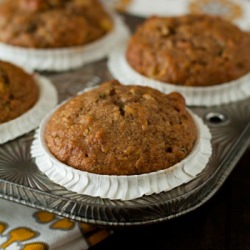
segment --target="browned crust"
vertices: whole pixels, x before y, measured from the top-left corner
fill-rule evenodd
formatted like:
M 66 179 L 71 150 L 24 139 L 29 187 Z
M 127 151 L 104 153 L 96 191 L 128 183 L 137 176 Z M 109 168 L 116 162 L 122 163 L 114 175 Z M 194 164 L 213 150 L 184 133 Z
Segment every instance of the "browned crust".
M 12 64 L 6 62 L 0 61 L 0 124 L 11 120 L 19 116 L 24 113 L 32 107 L 37 102 L 39 94 L 39 89 L 32 75 L 30 75 L 24 71 L 20 68 Z
M 17 1 L 6 1 L 0 5 L 0 28 L 2 31 L 0 34 L 0 41 L 11 45 L 32 48 L 57 48 L 84 45 L 100 38 L 112 29 L 112 21 L 110 17 L 98 0 L 74 0 L 70 1 L 60 0 L 19 0 Z
M 187 86 L 208 86 L 220 84 L 234 80 L 244 75 L 250 71 L 250 38 L 249 33 L 241 31 L 240 29 L 228 21 L 224 20 L 219 17 L 203 15 L 186 15 L 177 17 L 152 17 L 147 19 L 137 30 L 130 40 L 126 52 L 126 57 L 129 64 L 138 72 L 146 76 L 163 82 Z
M 168 168 L 185 158 L 192 150 L 197 138 L 197 131 L 195 123 L 186 108 L 184 99 L 179 93 L 173 93 L 166 95 L 152 88 L 139 86 L 127 86 L 121 85 L 116 81 L 110 81 L 93 90 L 87 92 L 73 98 L 60 107 L 51 117 L 46 127 L 45 135 L 45 139 L 49 149 L 56 158 L 65 163 L 77 169 L 99 174 L 118 175 L 125 175 L 140 174 Z

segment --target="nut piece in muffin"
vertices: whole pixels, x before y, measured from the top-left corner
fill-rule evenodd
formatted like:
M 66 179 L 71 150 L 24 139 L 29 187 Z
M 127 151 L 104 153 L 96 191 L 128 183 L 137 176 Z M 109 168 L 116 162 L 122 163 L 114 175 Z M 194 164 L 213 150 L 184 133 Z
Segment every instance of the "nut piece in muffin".
M 202 14 L 188 14 L 188 15 L 172 17 L 162 17 L 154 16 L 149 18 L 142 24 L 138 28 L 130 40 L 126 50 L 126 60 L 133 69 L 145 76 L 159 81 L 177 85 L 190 86 L 208 86 L 222 84 L 237 79 L 250 72 L 250 37 L 249 33 L 242 31 L 234 24 L 219 17 Z
M 5 0 L 0 5 L 0 28 L 2 31 L 0 35 L 0 42 L 16 46 L 30 48 L 59 48 L 84 45 L 100 38 L 110 31 L 113 25 L 111 18 L 98 0 L 14 0 Z
M 185 158 L 192 150 L 197 139 L 197 129 L 193 118 L 187 110 L 185 106 L 185 99 L 179 94 L 174 92 L 168 95 L 149 87 L 130 85 L 121 85 L 118 81 L 114 80 L 102 84 L 97 88 L 90 90 L 72 98 L 58 108 L 51 116 L 45 126 L 44 138 L 47 146 L 51 153 L 60 161 L 76 169 L 92 173 L 110 175 L 136 175 L 151 172 L 168 168 Z
M 0 124 L 11 120 L 21 115 L 30 109 L 37 102 L 39 95 L 39 89 L 32 75 L 29 74 L 19 67 L 8 62 L 0 61 Z

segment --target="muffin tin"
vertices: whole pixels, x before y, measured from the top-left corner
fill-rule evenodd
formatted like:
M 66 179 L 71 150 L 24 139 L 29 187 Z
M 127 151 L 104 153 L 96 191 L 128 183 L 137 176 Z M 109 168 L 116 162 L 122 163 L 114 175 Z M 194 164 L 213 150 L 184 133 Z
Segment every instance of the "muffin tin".
M 244 100 L 224 105 L 209 107 L 190 107 L 192 111 L 198 115 L 210 129 L 212 136 L 212 155 L 204 171 L 193 180 L 170 191 L 126 201 L 103 199 L 74 193 L 52 182 L 39 170 L 30 154 L 30 148 L 35 131 L 0 146 L 0 197 L 14 202 L 48 211 L 78 221 L 105 226 L 129 226 L 151 224 L 175 218 L 196 209 L 212 197 L 219 189 L 228 177 L 247 148 L 250 141 L 250 97 Z M 73 71 L 54 73 L 43 72 L 42 74 L 50 79 L 58 91 L 60 102 L 89 87 L 95 86 L 108 79 L 113 79 L 107 68 L 107 60 L 103 59 L 97 62 L 83 66 Z M 131 27 L 135 27 L 140 18 L 125 15 L 126 21 Z

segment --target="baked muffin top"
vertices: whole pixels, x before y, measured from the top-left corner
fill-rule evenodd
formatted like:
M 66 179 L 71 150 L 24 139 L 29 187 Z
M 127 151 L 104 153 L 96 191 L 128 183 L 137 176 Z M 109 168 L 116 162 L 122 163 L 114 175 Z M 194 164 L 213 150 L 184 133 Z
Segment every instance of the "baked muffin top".
M 31 48 L 58 48 L 83 45 L 100 38 L 112 29 L 112 22 L 111 18 L 98 0 L 5 0 L 0 5 L 0 27 L 2 31 L 0 34 L 0 41 L 4 43 L 16 46 Z
M 186 110 L 184 98 L 179 93 L 164 94 L 157 90 L 149 87 L 129 85 L 121 85 L 118 81 L 114 80 L 104 83 L 96 88 L 74 97 L 62 105 L 53 113 L 45 127 L 44 137 L 48 148 L 55 157 L 62 162 L 74 168 L 93 173 L 111 175 L 130 175 L 146 173 L 168 168 L 185 158 L 192 150 L 197 138 L 197 130 L 196 125 L 190 113 Z
M 234 80 L 250 72 L 250 37 L 249 33 L 242 31 L 234 24 L 219 17 L 202 14 L 188 14 L 188 15 L 172 17 L 162 17 L 154 16 L 149 18 L 139 26 L 134 34 L 131 38 L 127 47 L 126 54 L 127 62 L 138 72 L 148 77 L 164 82 L 177 85 L 190 86 L 208 86 L 220 84 Z
M 27 73 L 19 67 L 12 64 L 6 62 L 0 61 L 0 124 L 11 120 L 19 116 L 28 110 L 37 102 L 39 94 L 39 90 L 37 85 L 32 75 Z

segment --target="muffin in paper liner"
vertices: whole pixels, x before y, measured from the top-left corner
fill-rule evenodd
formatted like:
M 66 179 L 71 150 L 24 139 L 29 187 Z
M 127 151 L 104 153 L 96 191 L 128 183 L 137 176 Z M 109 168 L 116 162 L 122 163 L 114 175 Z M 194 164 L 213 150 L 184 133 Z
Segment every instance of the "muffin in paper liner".
M 39 98 L 34 106 L 20 116 L 14 119 L 4 123 L 0 124 L 0 145 L 8 141 L 12 140 L 33 130 L 37 128 L 44 117 L 47 113 L 51 111 L 57 104 L 58 100 L 57 92 L 55 88 L 50 81 L 46 78 L 35 73 L 34 78 L 39 88 Z
M 130 84 L 132 82 L 138 85 L 149 86 L 157 89 L 165 93 L 176 91 L 182 94 L 185 98 L 188 106 L 213 106 L 243 100 L 250 97 L 250 90 L 249 86 L 250 78 L 250 73 L 247 74 L 235 80 L 225 83 L 217 85 L 212 86 L 200 87 L 190 87 L 181 86 L 163 82 L 157 80 L 151 79 L 143 75 L 136 71 L 130 66 L 125 57 L 127 42 L 124 41 L 121 45 L 116 48 L 109 56 L 108 63 L 108 68 L 111 73 L 113 77 L 117 79 L 124 84 Z
M 129 30 L 123 21 L 121 17 L 115 14 L 111 13 L 110 14 L 114 22 L 114 26 L 112 30 L 104 36 L 97 40 L 85 45 L 65 48 L 51 49 L 44 49 L 26 48 L 15 46 L 9 45 L 4 43 L 0 43 L 0 58 L 3 60 L 14 63 L 17 65 L 24 67 L 28 70 L 32 71 L 36 70 L 43 71 L 60 71 L 71 70 L 79 67 L 96 61 L 105 58 L 119 41 L 129 36 Z
M 206 166 L 212 153 L 211 140 L 211 135 L 208 128 L 199 117 L 191 113 L 198 129 L 198 136 L 197 141 L 191 153 L 183 160 L 168 169 L 157 171 L 146 174 L 124 176 L 126 175 L 105 175 L 95 174 L 75 169 L 61 162 L 54 157 L 47 147 L 44 136 L 45 127 L 53 112 L 53 111 L 43 119 L 39 128 L 36 132 L 31 148 L 31 154 L 35 161 L 39 169 L 47 175 L 49 179 L 71 191 L 81 194 L 96 197 L 106 198 L 116 200 L 132 200 L 143 196 L 170 190 L 194 179 Z
M 250 2 L 247 0 L 174 0 L 154 0 L 156 1 L 148 0 L 110 0 L 109 3 L 112 7 L 119 10 L 119 11 L 128 13 L 137 16 L 144 17 L 148 17 L 152 15 L 170 16 L 177 15 L 181 15 L 189 13 L 201 13 L 213 15 L 218 15 L 226 19 L 231 21 L 240 27 L 244 30 L 250 30 Z

